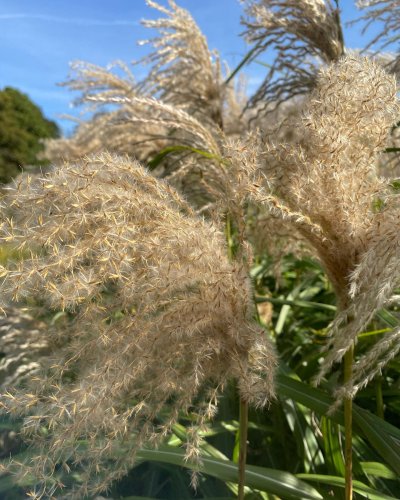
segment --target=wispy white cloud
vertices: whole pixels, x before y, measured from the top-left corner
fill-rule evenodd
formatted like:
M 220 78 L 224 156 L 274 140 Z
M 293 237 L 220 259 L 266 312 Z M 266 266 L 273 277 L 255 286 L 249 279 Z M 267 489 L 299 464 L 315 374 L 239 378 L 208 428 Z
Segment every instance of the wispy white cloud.
M 66 18 L 59 16 L 55 16 L 43 14 L 17 13 L 12 13 L 8 14 L 0 14 L 0 21 L 25 20 L 32 20 L 76 25 L 81 26 L 98 26 L 102 27 L 107 26 L 130 26 L 137 25 L 138 22 L 126 20 L 106 20 L 96 19 L 74 18 Z
M 74 97 L 70 91 L 66 91 L 62 89 L 51 89 L 43 87 L 44 88 L 40 88 L 33 86 L 29 86 L 25 85 L 26 89 L 25 91 L 33 98 L 37 101 L 61 101 L 67 103 L 67 104 L 72 101 Z

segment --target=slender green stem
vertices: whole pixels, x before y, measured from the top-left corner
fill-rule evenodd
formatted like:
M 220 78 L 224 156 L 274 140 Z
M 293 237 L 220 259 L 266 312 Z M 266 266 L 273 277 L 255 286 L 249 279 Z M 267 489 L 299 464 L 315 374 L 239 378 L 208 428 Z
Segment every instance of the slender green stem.
M 353 496 L 352 473 L 352 398 L 346 398 L 344 402 L 345 435 L 345 500 L 352 500 Z M 344 360 L 344 384 L 350 381 L 352 376 L 352 371 L 354 352 L 354 345 L 352 345 L 345 355 Z
M 239 474 L 238 493 L 238 500 L 244 500 L 245 475 L 247 452 L 247 441 L 248 419 L 248 403 L 241 398 L 240 405 L 239 428 L 239 457 L 238 470 Z
M 245 474 L 247 454 L 247 444 L 248 422 L 248 402 L 240 398 L 239 419 L 239 443 L 238 480 L 238 500 L 244 500 L 245 478 Z M 239 249 L 235 244 L 233 235 L 235 227 L 232 223 L 231 215 L 228 212 L 226 219 L 226 227 L 225 227 L 229 261 L 233 261 L 237 258 Z
M 260 42 L 259 42 L 248 52 L 237 66 L 230 74 L 226 80 L 225 79 L 224 85 L 227 85 L 236 75 L 242 68 L 243 66 L 252 60 L 252 59 L 257 53 L 260 49 L 262 45 L 262 41 Z
M 240 397 L 239 420 L 239 450 L 238 473 L 239 478 L 238 481 L 238 500 L 244 500 L 245 477 L 245 473 L 247 454 L 247 443 L 248 421 L 248 403 L 241 398 Z M 226 236 L 228 251 L 228 256 L 231 261 L 233 261 L 237 255 L 237 249 L 233 240 L 233 226 L 230 214 L 227 214 L 226 221 Z
M 380 376 L 376 381 L 376 387 L 375 385 L 376 391 L 376 410 L 377 416 L 383 419 L 384 419 L 384 406 L 382 388 L 382 379 Z
M 232 261 L 234 258 L 234 247 L 232 239 L 232 230 L 231 219 L 229 215 L 229 213 L 226 218 L 226 223 L 225 227 L 227 246 L 227 251 L 229 260 Z

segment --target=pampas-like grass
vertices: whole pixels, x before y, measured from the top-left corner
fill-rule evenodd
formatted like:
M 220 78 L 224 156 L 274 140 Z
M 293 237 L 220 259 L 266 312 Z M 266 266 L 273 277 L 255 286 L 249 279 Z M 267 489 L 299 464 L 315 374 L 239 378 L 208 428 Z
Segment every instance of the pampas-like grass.
M 335 62 L 342 56 L 344 51 L 343 40 L 338 7 L 332 0 L 242 0 L 246 7 L 246 16 L 242 21 L 246 28 L 245 37 L 256 49 L 253 58 L 270 48 L 276 51 L 275 58 L 265 80 L 249 102 L 249 106 L 258 106 L 258 112 L 270 111 L 282 103 L 296 96 L 308 94 L 315 84 L 318 66 Z
M 159 444 L 180 416 L 191 411 L 193 439 L 187 445 L 187 458 L 195 460 L 199 450 L 195 431 L 217 412 L 218 397 L 229 378 L 237 378 L 241 398 L 257 406 L 265 406 L 273 395 L 275 355 L 264 331 L 253 321 L 254 307 L 245 264 L 228 261 L 224 236 L 214 224 L 200 219 L 173 188 L 149 175 L 139 164 L 123 158 L 105 154 L 85 159 L 79 164 L 67 164 L 35 182 L 26 177 L 7 196 L 17 216 L 13 222 L 4 223 L 2 231 L 6 238 L 22 245 L 34 245 L 32 256 L 6 271 L 2 291 L 17 298 L 36 297 L 52 308 L 71 311 L 72 319 L 67 329 L 50 337 L 53 352 L 42 372 L 26 388 L 11 390 L 1 400 L 8 413 L 25 416 L 23 432 L 38 452 L 25 463 L 11 462 L 8 469 L 21 477 L 28 473 L 34 474 L 43 488 L 36 491 L 37 497 L 52 494 L 57 482 L 54 473 L 57 466 L 78 468 L 82 481 L 69 495 L 76 498 L 104 490 L 110 482 L 124 475 L 134 464 L 136 451 L 142 446 Z
M 223 105 L 225 98 L 225 91 L 218 54 L 210 51 L 205 37 L 188 11 L 177 6 L 173 0 L 168 0 L 170 10 L 152 0 L 146 0 L 147 5 L 160 12 L 166 16 L 156 20 L 146 20 L 142 22 L 145 27 L 158 30 L 158 36 L 152 39 L 138 43 L 149 43 L 154 47 L 154 51 L 143 60 L 152 65 L 148 75 L 142 84 L 145 93 L 158 96 L 164 102 L 186 109 L 190 113 L 204 121 L 211 121 L 219 126 L 223 125 Z
M 63 85 L 81 94 L 75 99 L 75 104 L 83 105 L 97 113 L 89 121 L 81 123 L 71 138 L 47 141 L 45 156 L 57 165 L 65 160 L 74 161 L 85 155 L 107 150 L 119 154 L 128 154 L 142 161 L 147 161 L 166 147 L 176 145 L 186 145 L 217 154 L 216 144 L 221 130 L 227 135 L 236 135 L 245 129 L 245 122 L 242 113 L 245 103 L 245 92 L 242 85 L 235 85 L 235 81 L 225 84 L 218 54 L 209 50 L 206 40 L 189 12 L 179 7 L 171 0 L 168 9 L 153 1 L 146 2 L 150 6 L 165 15 L 160 19 L 143 21 L 144 26 L 158 31 L 156 37 L 138 43 L 151 45 L 154 50 L 139 62 L 149 65 L 149 74 L 142 80 L 137 82 L 131 69 L 125 64 L 119 61 L 105 68 L 78 60 L 71 64 L 71 75 Z M 180 154 L 171 154 L 172 164 L 180 163 Z M 198 141 L 199 134 L 204 136 L 204 130 L 208 131 L 207 141 Z M 193 136 L 193 129 L 197 127 L 197 134 Z
M 282 217 L 293 224 L 314 249 L 323 264 L 336 292 L 339 312 L 330 329 L 330 338 L 317 381 L 327 374 L 334 362 L 340 361 L 362 330 L 391 296 L 399 282 L 398 263 L 399 254 L 398 223 L 400 215 L 397 196 L 392 195 L 389 182 L 377 175 L 377 166 L 380 154 L 387 142 L 391 127 L 398 117 L 399 110 L 396 81 L 377 64 L 367 58 L 349 56 L 320 71 L 316 89 L 312 92 L 301 120 L 296 123 L 306 138 L 303 144 L 289 145 L 269 143 L 268 153 L 273 161 L 267 163 L 266 174 L 277 201 L 270 194 L 264 197 L 259 191 L 252 195 L 275 211 L 279 209 Z M 374 347 L 356 367 L 353 380 L 339 393 L 354 396 L 354 391 L 369 381 L 371 376 L 364 370 L 367 362 L 370 374 L 375 373 L 374 362 L 381 368 L 399 350 L 394 340 L 399 333 L 395 330 Z
M 365 32 L 375 20 L 381 21 L 381 29 L 368 44 L 367 49 L 377 44 L 381 45 L 382 49 L 395 42 L 399 39 L 398 31 L 400 24 L 400 4 L 399 0 L 358 0 L 356 3 L 357 7 L 363 11 L 363 15 L 362 19 L 367 22 L 363 30 Z
M 391 49 L 392 44 L 398 44 L 400 37 L 399 33 L 400 23 L 400 0 L 359 0 L 355 3 L 362 12 L 362 16 L 356 21 L 364 21 L 363 33 L 367 32 L 371 25 L 378 21 L 380 24 L 380 28 L 366 46 L 365 50 L 373 49 L 376 56 L 380 57 L 383 50 Z M 400 73 L 400 55 L 397 46 L 395 54 L 386 54 L 385 57 L 387 59 L 386 68 L 391 72 L 395 74 L 399 77 Z
M 138 84 L 124 65 L 124 78 L 94 65 L 78 63 L 68 86 L 81 92 L 80 101 L 98 112 L 91 121 L 82 125 L 72 139 L 51 142 L 47 150 L 60 167 L 42 179 L 21 178 L 5 199 L 15 215 L 2 224 L 3 239 L 30 247 L 32 257 L 4 271 L 3 291 L 15 298 L 37 297 L 49 307 L 70 311 L 71 319 L 67 329 L 49 335 L 52 353 L 41 374 L 24 389 L 9 390 L 1 402 L 8 412 L 24 416 L 24 435 L 36 448 L 38 454 L 24 463 L 11 462 L 8 468 L 20 477 L 33 473 L 40 485 L 35 496 L 50 496 L 59 485 L 54 473 L 59 466 L 77 469 L 83 481 L 69 495 L 77 498 L 100 491 L 130 470 L 139 447 L 159 444 L 182 414 L 191 413 L 192 425 L 188 430 L 187 459 L 199 460 L 199 431 L 216 412 L 219 397 L 228 379 L 237 378 L 241 401 L 264 407 L 273 395 L 274 352 L 261 328 L 252 320 L 254 308 L 248 275 L 249 249 L 246 243 L 246 212 L 248 204 L 262 210 L 270 245 L 294 235 L 295 247 L 307 245 L 321 261 L 338 297 L 338 313 L 332 324 L 317 382 L 321 381 L 346 354 L 379 308 L 392 301 L 395 288 L 399 283 L 399 202 L 388 181 L 377 174 L 381 151 L 388 145 L 388 135 L 399 114 L 395 80 L 374 61 L 354 55 L 344 56 L 337 2 L 326 0 L 248 0 L 247 36 L 259 52 L 267 48 L 280 48 L 270 73 L 253 100 L 253 124 L 265 107 L 271 117 L 284 117 L 282 126 L 265 122 L 266 138 L 255 132 L 244 136 L 243 105 L 222 81 L 218 57 L 214 57 L 190 15 L 170 0 L 168 9 L 152 1 L 147 2 L 166 17 L 144 23 L 161 35 L 149 41 L 155 49 L 145 61 L 151 64 L 149 76 Z M 352 375 L 336 393 L 338 403 L 348 402 L 399 352 L 399 330 L 395 328 L 374 345 L 354 366 Z M 104 149 L 141 158 L 181 190 L 185 199 L 172 187 L 149 174 L 135 161 L 108 153 L 79 159 L 83 155 Z M 235 229 L 228 249 L 221 228 L 224 221 Z M 292 111 L 298 94 L 309 95 L 302 102 L 303 109 Z M 366 8 L 395 3 L 370 1 L 359 4 Z M 350 485 L 351 461 L 347 453 L 346 483 Z M 347 451 L 351 448 L 351 434 L 346 432 Z M 59 161 L 62 156 L 74 160 L 64 165 Z M 227 258 L 227 249 L 236 256 L 234 262 Z

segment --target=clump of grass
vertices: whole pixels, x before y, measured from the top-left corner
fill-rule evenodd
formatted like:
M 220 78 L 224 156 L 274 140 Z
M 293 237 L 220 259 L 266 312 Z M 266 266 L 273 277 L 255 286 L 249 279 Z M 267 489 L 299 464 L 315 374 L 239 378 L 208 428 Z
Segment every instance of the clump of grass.
M 246 7 L 247 16 L 241 19 L 246 28 L 245 38 L 254 45 L 252 60 L 267 49 L 273 49 L 276 53 L 272 64 L 263 83 L 249 101 L 249 106 L 259 108 L 258 112 L 274 109 L 282 103 L 297 96 L 307 94 L 314 88 L 318 69 L 321 64 L 328 64 L 336 62 L 344 53 L 344 45 L 338 5 L 332 0 L 242 0 Z
M 252 319 L 254 311 L 251 288 L 244 263 L 228 261 L 224 234 L 212 223 L 200 219 L 172 187 L 154 178 L 136 163 L 124 158 L 103 154 L 59 169 L 34 182 L 27 178 L 8 194 L 18 214 L 13 228 L 3 227 L 19 243 L 35 240 L 46 252 L 21 261 L 17 269 L 6 271 L 2 291 L 17 298 L 39 295 L 50 307 L 72 311 L 74 318 L 66 330 L 54 338 L 53 353 L 44 369 L 27 388 L 8 392 L 1 402 L 9 413 L 26 416 L 22 432 L 38 452 L 25 463 L 11 462 L 9 468 L 20 476 L 31 472 L 44 487 L 36 493 L 39 497 L 53 492 L 55 467 L 82 466 L 82 484 L 69 494 L 76 498 L 105 489 L 110 482 L 124 475 L 134 464 L 136 451 L 142 446 L 158 444 L 168 433 L 181 412 L 191 412 L 193 421 L 187 445 L 187 459 L 197 460 L 199 451 L 197 431 L 216 413 L 219 396 L 229 378 L 237 378 L 241 399 L 261 408 L 273 397 L 275 354 L 263 330 Z M 43 427 L 50 431 L 43 435 Z
M 4 269 L 4 291 L 15 298 L 39 295 L 52 308 L 69 310 L 74 318 L 61 335 L 54 335 L 53 355 L 44 371 L 26 391 L 9 392 L 3 404 L 10 413 L 27 415 L 23 432 L 39 449 L 32 461 L 9 465 L 20 476 L 32 472 L 45 487 L 37 495 L 52 494 L 57 466 L 84 468 L 82 485 L 71 493 L 77 497 L 105 489 L 110 482 L 129 471 L 139 446 L 159 444 L 176 422 L 180 411 L 191 413 L 193 424 L 188 430 L 187 459 L 200 460 L 199 432 L 216 412 L 218 398 L 230 377 L 237 378 L 242 408 L 240 431 L 241 448 L 239 496 L 243 498 L 247 403 L 264 407 L 273 395 L 274 352 L 261 329 L 253 319 L 255 309 L 248 277 L 252 256 L 247 229 L 248 205 L 261 212 L 269 248 L 282 244 L 278 253 L 304 246 L 320 260 L 337 296 L 338 307 L 316 381 L 321 382 L 331 371 L 334 364 L 345 359 L 344 382 L 336 391 L 337 405 L 345 399 L 346 431 L 346 499 L 351 498 L 351 400 L 398 352 L 399 328 L 389 332 L 354 363 L 353 350 L 358 334 L 390 299 L 399 281 L 398 196 L 378 172 L 381 151 L 388 145 L 388 135 L 399 114 L 395 80 L 371 59 L 345 54 L 337 3 L 330 0 L 246 1 L 247 38 L 254 44 L 252 57 L 271 47 L 278 52 L 264 83 L 247 105 L 267 133 L 243 133 L 248 125 L 228 79 L 224 84 L 218 56 L 213 54 L 190 14 L 170 0 L 168 9 L 152 1 L 147 2 L 165 16 L 144 24 L 160 33 L 149 41 L 154 50 L 145 60 L 151 65 L 148 77 L 137 83 L 129 68 L 119 62 L 124 77 L 94 65 L 76 62 L 68 87 L 81 92 L 80 101 L 101 112 L 81 125 L 72 139 L 53 141 L 47 146 L 59 168 L 41 180 L 22 179 L 8 198 L 16 215 L 3 224 L 3 236 L 22 247 L 33 240 L 43 247 L 40 253 L 28 257 L 11 269 Z M 98 151 L 105 149 L 138 157 L 169 183 L 157 180 L 132 159 Z M 359 2 L 361 6 L 384 15 L 395 2 Z M 274 112 L 280 123 L 269 123 L 262 111 Z M 297 95 L 303 95 L 301 112 L 295 107 Z M 254 216 L 255 234 L 261 230 Z M 60 158 L 69 157 L 70 163 L 62 164 Z
M 361 10 L 362 14 L 358 21 L 364 21 L 363 33 L 367 32 L 376 20 L 380 23 L 380 29 L 368 43 L 364 50 L 373 50 L 376 57 L 381 57 L 382 51 L 387 49 L 399 41 L 399 35 L 398 31 L 400 27 L 400 4 L 398 0 L 358 0 L 356 3 L 357 7 Z M 399 54 L 386 54 L 386 66 L 388 70 L 398 75 L 400 71 L 400 58 Z
M 397 275 L 394 270 L 398 255 L 393 221 L 398 215 L 397 198 L 392 196 L 389 182 L 378 175 L 377 165 L 399 111 L 396 81 L 376 63 L 367 58 L 348 56 L 320 71 L 316 87 L 310 96 L 302 117 L 296 121 L 295 126 L 302 129 L 306 140 L 301 144 L 267 144 L 268 160 L 265 171 L 276 198 L 254 194 L 275 212 L 278 206 L 282 217 L 295 226 L 314 250 L 323 264 L 336 292 L 340 312 L 331 329 L 332 338 L 328 345 L 329 351 L 321 368 L 319 380 L 328 372 L 334 362 L 340 361 L 359 333 L 391 296 L 397 283 Z M 374 201 L 381 200 L 380 209 L 376 208 Z

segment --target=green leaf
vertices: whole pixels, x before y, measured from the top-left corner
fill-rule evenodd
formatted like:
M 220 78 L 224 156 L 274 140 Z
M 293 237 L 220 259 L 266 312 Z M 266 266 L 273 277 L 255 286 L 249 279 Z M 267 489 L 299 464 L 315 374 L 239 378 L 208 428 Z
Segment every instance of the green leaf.
M 288 472 L 253 466 L 246 466 L 246 478 L 245 482 L 246 486 L 280 496 L 286 499 L 321 499 L 323 498 L 317 490 Z M 156 461 L 185 467 L 205 473 L 224 481 L 237 482 L 238 478 L 238 470 L 237 465 L 231 461 L 221 460 L 208 457 L 202 457 L 202 464 L 198 467 L 184 460 L 184 451 L 168 447 L 161 447 L 157 450 L 151 450 L 143 449 L 138 452 L 138 458 L 142 460 Z
M 360 464 L 364 473 L 368 475 L 374 476 L 387 479 L 398 480 L 398 476 L 383 463 L 375 462 L 361 462 Z
M 392 328 L 385 328 L 383 329 L 376 330 L 365 332 L 364 332 L 358 335 L 358 338 L 359 340 L 363 338 L 372 336 L 379 335 L 386 333 L 392 330 Z
M 195 153 L 209 159 L 215 160 L 221 163 L 225 163 L 223 159 L 216 155 L 207 151 L 198 149 L 190 146 L 182 145 L 173 145 L 165 148 L 158 152 L 158 154 L 147 163 L 147 167 L 151 170 L 155 169 L 164 159 L 167 156 L 172 153 L 181 152 L 185 151 Z
M 250 50 L 243 58 L 233 71 L 230 74 L 227 78 L 224 83 L 224 85 L 226 85 L 235 77 L 237 73 L 259 53 L 262 46 L 263 40 L 261 40 L 253 47 Z
M 332 311 L 336 311 L 336 306 L 328 304 L 321 303 L 303 300 L 297 300 L 283 299 L 268 297 L 256 296 L 256 303 L 270 302 L 270 303 L 278 305 L 283 305 L 294 306 L 303 308 L 320 309 Z
M 386 495 L 371 488 L 359 481 L 353 479 L 353 490 L 363 497 L 372 500 L 399 500 L 394 497 Z M 297 474 L 297 477 L 311 481 L 327 484 L 333 486 L 344 488 L 345 486 L 345 479 L 342 477 L 330 476 L 326 475 L 308 474 Z
M 400 430 L 373 414 L 353 404 L 353 413 L 354 431 L 368 442 L 394 471 L 400 474 Z M 282 397 L 290 398 L 300 403 L 321 415 L 326 415 L 334 401 L 330 396 L 320 389 L 314 388 L 287 375 L 280 373 L 277 377 L 277 392 Z M 329 417 L 331 420 L 343 425 L 344 421 L 343 411 L 339 410 Z
M 382 457 L 389 466 L 400 475 L 400 430 L 376 416 L 366 410 L 360 408 L 353 404 L 353 419 L 355 428 L 359 434 L 364 436 L 368 441 Z
M 329 468 L 337 474 L 344 477 L 345 473 L 345 467 L 342 453 L 342 449 L 339 437 L 339 426 L 326 417 L 322 417 L 321 422 L 321 430 L 323 437 L 326 460 L 330 466 Z
M 227 456 L 225 455 L 219 450 L 206 441 L 204 439 L 200 444 L 200 448 L 208 455 L 215 458 L 222 460 L 229 460 Z M 173 433 L 178 437 L 181 443 L 184 443 L 188 441 L 187 434 L 187 429 L 183 425 L 179 424 L 173 424 L 172 429 Z M 171 445 L 170 441 L 169 443 L 170 447 Z
M 385 309 L 381 309 L 377 314 L 378 317 L 392 328 L 399 326 L 399 322 L 397 318 L 392 313 Z
M 277 393 L 281 396 L 292 399 L 300 403 L 318 413 L 321 415 L 325 415 L 333 403 L 333 399 L 327 393 L 320 389 L 312 387 L 283 373 L 279 373 L 276 380 L 277 386 Z M 330 418 L 339 423 L 343 423 L 344 419 L 343 411 L 339 410 Z
M 215 447 L 213 446 L 205 440 L 201 440 L 200 447 L 204 454 L 213 458 L 220 460 L 229 461 L 228 457 Z M 179 438 L 180 443 L 184 443 L 187 442 L 187 430 L 183 425 L 179 424 L 175 424 L 172 426 L 172 430 L 175 436 Z M 226 486 L 237 495 L 237 486 L 230 482 L 226 482 Z M 168 443 L 171 447 L 171 443 L 174 448 L 177 445 L 174 443 L 172 444 L 170 439 Z
M 315 471 L 316 461 L 317 465 L 323 463 L 323 457 L 316 437 L 306 418 L 310 413 L 309 409 L 302 407 L 290 399 L 283 398 L 281 401 L 282 407 L 289 427 L 292 432 L 297 445 L 299 455 L 303 460 L 303 470 L 308 471 Z
M 275 331 L 278 336 L 282 333 L 284 326 L 289 314 L 291 306 L 286 304 L 281 308 L 278 319 L 275 326 Z M 298 284 L 288 295 L 286 300 L 291 302 L 296 299 L 300 292 L 303 287 L 303 283 Z

